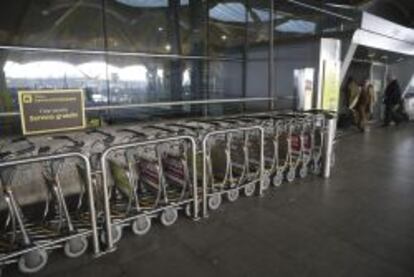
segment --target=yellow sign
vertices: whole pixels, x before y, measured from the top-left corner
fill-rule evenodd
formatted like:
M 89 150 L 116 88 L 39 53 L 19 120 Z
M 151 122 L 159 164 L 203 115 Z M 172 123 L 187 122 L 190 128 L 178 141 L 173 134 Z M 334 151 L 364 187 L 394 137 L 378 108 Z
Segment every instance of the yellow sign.
M 82 129 L 86 127 L 84 103 L 84 94 L 83 90 L 77 89 L 71 90 L 50 90 L 28 91 L 19 91 L 18 94 L 21 117 L 21 122 L 24 135 L 40 134 L 54 132 L 67 131 L 71 130 Z
M 332 111 L 338 111 L 339 105 L 340 89 L 339 80 L 340 66 L 339 62 L 335 61 L 331 61 L 325 60 L 324 63 L 323 87 L 322 97 L 322 109 Z

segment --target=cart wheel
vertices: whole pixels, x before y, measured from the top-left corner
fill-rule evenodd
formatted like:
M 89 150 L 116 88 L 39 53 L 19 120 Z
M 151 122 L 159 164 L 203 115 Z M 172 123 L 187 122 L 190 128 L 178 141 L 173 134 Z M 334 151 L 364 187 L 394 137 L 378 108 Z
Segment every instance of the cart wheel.
M 273 185 L 276 187 L 280 187 L 282 185 L 283 181 L 283 176 L 282 172 L 279 171 L 274 175 L 273 180 Z
M 251 183 L 247 185 L 244 188 L 244 192 L 245 196 L 249 197 L 253 196 L 254 193 L 256 189 L 256 187 L 255 183 Z
M 72 258 L 77 258 L 83 255 L 86 251 L 88 247 L 88 240 L 84 237 L 78 237 L 70 240 L 65 243 L 64 248 L 64 252 L 67 257 Z
M 236 187 L 235 189 L 232 189 L 227 192 L 227 199 L 231 202 L 235 202 L 239 197 L 239 191 Z
M 216 193 L 209 197 L 208 202 L 208 206 L 210 210 L 216 210 L 220 207 L 222 200 L 221 194 L 217 193 Z
M 296 176 L 295 177 L 296 173 L 296 172 L 294 168 L 293 168 L 289 169 L 289 170 L 286 176 L 286 180 L 290 183 L 294 181 Z
M 147 215 L 143 215 L 135 219 L 131 225 L 132 230 L 135 235 L 145 235 L 150 230 L 152 223 L 151 225 L 151 220 Z
M 113 225 L 112 228 L 112 239 L 114 244 L 115 244 L 121 240 L 122 236 L 122 226 L 118 225 Z M 107 242 L 107 235 L 105 231 L 101 233 L 101 241 L 106 244 Z
M 307 166 L 303 166 L 300 168 L 299 175 L 301 179 L 302 177 L 302 179 L 307 177 L 308 173 L 308 169 Z
M 263 175 L 263 179 L 262 188 L 263 190 L 267 190 L 270 187 L 271 179 L 269 172 L 266 171 Z
M 46 251 L 43 249 L 38 249 L 25 254 L 20 257 L 18 261 L 18 268 L 20 272 L 27 274 L 32 273 L 36 273 L 43 269 L 47 263 L 48 259 L 48 255 Z
M 164 226 L 169 226 L 173 225 L 176 221 L 178 217 L 178 213 L 176 209 L 172 207 L 167 207 L 162 213 L 160 218 L 161 222 Z

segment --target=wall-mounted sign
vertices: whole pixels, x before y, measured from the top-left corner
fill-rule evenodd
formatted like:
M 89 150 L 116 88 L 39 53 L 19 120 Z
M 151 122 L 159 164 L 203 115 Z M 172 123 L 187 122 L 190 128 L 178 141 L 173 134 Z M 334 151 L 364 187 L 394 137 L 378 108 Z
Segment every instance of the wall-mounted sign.
M 23 91 L 19 91 L 18 94 L 23 134 L 28 135 L 82 129 L 86 127 L 84 103 L 84 94 L 82 90 L 76 89 L 71 90 L 55 90 Z
M 303 68 L 301 69 L 295 69 L 294 74 L 297 100 L 297 104 L 296 106 L 297 110 L 304 111 L 309 110 L 313 108 L 313 100 L 314 78 L 314 68 Z
M 340 66 L 339 62 L 334 61 L 330 60 L 326 60 L 324 63 L 323 81 L 322 102 L 322 108 L 325 110 L 334 111 L 338 111 L 339 105 L 340 89 L 339 80 Z

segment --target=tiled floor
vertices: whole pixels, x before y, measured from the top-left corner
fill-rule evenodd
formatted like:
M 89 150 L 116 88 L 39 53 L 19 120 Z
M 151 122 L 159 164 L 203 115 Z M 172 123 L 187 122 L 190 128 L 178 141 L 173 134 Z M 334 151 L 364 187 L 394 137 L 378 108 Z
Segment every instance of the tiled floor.
M 226 203 L 220 210 L 211 214 L 210 218 L 197 222 L 182 218 L 173 226 L 168 229 L 157 224 L 145 237 L 135 237 L 128 234 L 120 243 L 116 252 L 95 260 L 87 256 L 77 260 L 71 260 L 52 254 L 48 267 L 37 276 L 82 277 L 97 276 L 101 277 L 118 276 L 198 276 L 282 276 L 309 276 L 380 277 L 414 276 L 414 125 L 386 128 L 376 128 L 366 133 L 343 136 L 337 146 L 337 163 L 331 179 L 327 180 L 315 177 L 276 189 L 272 189 L 262 198 L 243 198 L 233 204 Z M 15 270 L 8 269 L 4 276 L 18 276 Z

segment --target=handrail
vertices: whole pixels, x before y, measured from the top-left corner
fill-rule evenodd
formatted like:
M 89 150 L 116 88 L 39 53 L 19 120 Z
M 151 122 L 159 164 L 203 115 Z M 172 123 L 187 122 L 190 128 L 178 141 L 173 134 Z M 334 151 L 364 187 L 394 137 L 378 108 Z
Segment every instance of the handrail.
M 113 110 L 125 109 L 140 108 L 156 107 L 173 106 L 192 105 L 203 104 L 209 104 L 232 103 L 259 102 L 264 101 L 272 101 L 274 98 L 264 97 L 256 97 L 252 98 L 243 98 L 221 99 L 198 100 L 184 101 L 157 102 L 149 103 L 145 103 L 129 104 L 98 106 L 94 106 L 86 107 L 84 111 L 90 111 Z M 0 118 L 5 117 L 20 116 L 19 110 L 14 112 L 0 112 Z

